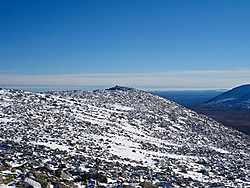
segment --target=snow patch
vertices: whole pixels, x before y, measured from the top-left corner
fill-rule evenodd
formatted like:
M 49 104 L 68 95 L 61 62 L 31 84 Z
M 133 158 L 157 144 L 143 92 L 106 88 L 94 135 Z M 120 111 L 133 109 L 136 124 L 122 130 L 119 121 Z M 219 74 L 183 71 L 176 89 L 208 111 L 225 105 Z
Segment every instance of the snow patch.
M 41 184 L 29 178 L 26 178 L 24 181 L 29 184 L 29 185 L 34 187 L 37 188 L 42 188 Z

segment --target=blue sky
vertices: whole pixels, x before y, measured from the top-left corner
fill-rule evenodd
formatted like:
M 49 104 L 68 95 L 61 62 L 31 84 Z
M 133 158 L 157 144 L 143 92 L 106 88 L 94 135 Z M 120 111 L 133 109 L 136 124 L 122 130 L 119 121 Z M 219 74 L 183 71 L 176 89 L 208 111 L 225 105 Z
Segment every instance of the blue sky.
M 250 1 L 246 0 L 137 0 L 73 0 L 35 0 L 0 0 L 0 87 L 42 87 L 49 86 L 53 89 L 57 87 L 72 88 L 108 87 L 116 84 L 147 89 L 151 88 L 172 89 L 196 89 L 229 88 L 250 82 Z

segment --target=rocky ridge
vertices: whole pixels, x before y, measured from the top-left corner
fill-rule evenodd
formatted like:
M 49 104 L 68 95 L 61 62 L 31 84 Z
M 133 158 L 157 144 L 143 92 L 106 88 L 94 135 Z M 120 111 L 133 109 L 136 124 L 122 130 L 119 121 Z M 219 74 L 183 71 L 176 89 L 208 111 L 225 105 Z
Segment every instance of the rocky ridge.
M 135 89 L 117 86 L 108 90 L 99 90 L 91 92 L 83 91 L 54 91 L 42 93 L 34 93 L 18 90 L 4 89 L 0 90 L 0 171 L 0 184 L 15 187 L 88 187 L 102 186 L 107 187 L 125 187 L 134 186 L 145 187 L 149 186 L 168 187 L 178 187 L 182 186 L 195 187 L 211 187 L 215 186 L 228 187 L 245 187 L 250 186 L 249 153 L 250 137 L 233 129 L 228 128 L 205 116 L 196 113 L 159 96 Z

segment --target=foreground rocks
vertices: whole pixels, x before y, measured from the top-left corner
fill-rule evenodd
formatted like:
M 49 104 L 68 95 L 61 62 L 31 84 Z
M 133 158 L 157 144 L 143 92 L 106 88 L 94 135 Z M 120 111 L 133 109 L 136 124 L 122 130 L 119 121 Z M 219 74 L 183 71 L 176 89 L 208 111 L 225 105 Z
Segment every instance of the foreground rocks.
M 0 89 L 0 185 L 8 185 L 14 187 L 102 187 L 207 187 L 246 187 L 250 186 L 249 168 L 250 164 L 250 137 L 235 130 L 228 128 L 205 116 L 201 115 L 160 97 L 143 91 L 119 87 L 113 89 L 90 92 L 80 91 L 57 91 L 42 93 L 32 93 L 16 90 Z

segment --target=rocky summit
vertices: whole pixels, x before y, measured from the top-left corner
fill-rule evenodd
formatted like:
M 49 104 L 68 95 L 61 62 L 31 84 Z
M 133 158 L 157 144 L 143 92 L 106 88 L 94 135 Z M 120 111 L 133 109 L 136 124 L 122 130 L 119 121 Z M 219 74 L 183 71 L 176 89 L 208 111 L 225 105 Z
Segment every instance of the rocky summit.
M 117 86 L 107 90 L 98 90 L 90 92 L 84 91 L 56 91 L 37 93 L 8 89 L 0 89 L 0 186 L 17 187 L 107 187 L 250 187 L 250 149 L 249 145 L 250 137 L 233 129 L 224 126 L 204 115 L 200 115 L 173 102 L 147 92 L 135 89 Z

